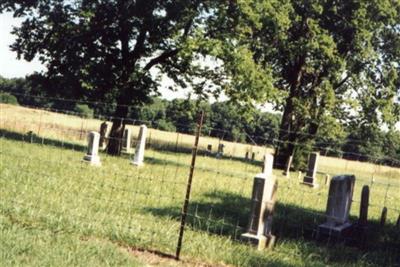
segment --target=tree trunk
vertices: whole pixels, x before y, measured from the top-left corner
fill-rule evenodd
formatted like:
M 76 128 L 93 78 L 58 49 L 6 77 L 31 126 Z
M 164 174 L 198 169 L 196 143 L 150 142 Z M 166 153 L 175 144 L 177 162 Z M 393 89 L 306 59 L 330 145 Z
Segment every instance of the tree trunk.
M 292 94 L 286 99 L 286 103 L 281 121 L 280 129 L 279 134 L 279 139 L 277 144 L 275 150 L 274 168 L 281 169 L 285 169 L 286 162 L 293 153 L 295 147 L 294 144 L 296 140 L 296 133 L 292 130 L 293 122 L 294 108 L 293 103 L 293 99 L 294 95 Z
M 113 122 L 111 130 L 109 135 L 109 139 L 106 151 L 107 151 L 107 154 L 112 155 L 120 155 L 121 151 L 122 144 L 122 140 L 123 136 L 126 120 L 123 119 L 126 118 L 128 111 L 128 107 L 126 106 L 118 106 L 114 114 L 112 121 Z

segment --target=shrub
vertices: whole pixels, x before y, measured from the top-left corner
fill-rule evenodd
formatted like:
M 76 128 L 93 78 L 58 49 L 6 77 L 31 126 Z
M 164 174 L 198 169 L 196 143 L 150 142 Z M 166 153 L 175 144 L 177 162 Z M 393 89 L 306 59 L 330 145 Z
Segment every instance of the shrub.
M 92 118 L 94 114 L 93 108 L 92 110 L 88 105 L 84 104 L 76 104 L 74 111 L 79 115 L 86 118 Z
M 15 105 L 19 105 L 17 98 L 15 96 L 5 92 L 1 92 L 0 95 L 0 103 L 3 103 Z

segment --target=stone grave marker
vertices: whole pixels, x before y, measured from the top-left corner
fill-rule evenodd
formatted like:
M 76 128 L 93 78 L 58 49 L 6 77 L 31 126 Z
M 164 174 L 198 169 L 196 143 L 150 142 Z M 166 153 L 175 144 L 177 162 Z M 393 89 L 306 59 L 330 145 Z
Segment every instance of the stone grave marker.
M 208 144 L 207 147 L 207 151 L 208 155 L 211 155 L 212 153 L 212 144 Z
M 318 152 L 314 152 L 309 155 L 308 163 L 307 172 L 303 180 L 302 184 L 304 184 L 315 188 L 319 186 L 318 185 L 316 182 L 317 168 L 318 164 L 319 154 Z
M 90 163 L 90 165 L 99 166 L 101 165 L 100 159 L 98 155 L 98 151 L 99 145 L 100 134 L 94 131 L 90 131 L 88 135 L 88 148 L 87 153 L 84 157 L 83 160 Z
M 272 154 L 268 153 L 266 153 L 264 157 L 264 162 L 263 166 L 262 173 L 266 174 L 268 176 L 272 176 L 273 164 L 274 158 Z
M 217 156 L 216 154 L 217 158 L 221 158 L 224 154 L 224 149 L 225 145 L 223 144 L 219 144 L 218 147 Z
M 132 144 L 131 139 L 132 141 L 132 129 L 130 128 L 125 128 L 123 136 L 122 149 L 122 151 L 126 153 L 131 153 L 132 151 L 132 147 L 131 149 Z
M 252 152 L 251 157 L 251 161 L 253 161 L 254 163 L 255 159 L 255 152 Z
M 349 214 L 351 206 L 354 188 L 355 180 L 355 175 L 341 175 L 339 176 L 334 176 L 330 183 L 327 205 L 326 211 L 327 221 L 318 227 L 318 233 L 325 235 L 340 237 L 353 225 L 349 220 Z
M 273 155 L 267 156 L 268 161 L 268 168 L 264 170 L 264 173 L 257 174 L 254 179 L 253 186 L 251 204 L 251 210 L 247 232 L 241 235 L 242 240 L 255 244 L 256 244 L 259 250 L 272 247 L 275 241 L 275 237 L 272 233 L 272 222 L 274 209 L 276 200 L 277 184 L 276 178 L 272 174 L 272 169 Z
M 367 227 L 368 219 L 369 198 L 369 187 L 368 185 L 364 185 L 362 189 L 361 196 L 360 207 L 358 225 L 358 242 L 361 248 L 362 248 L 366 247 L 368 234 L 367 233 L 368 225 Z
M 134 158 L 132 162 L 133 165 L 139 166 L 143 165 L 145 148 L 146 142 L 147 129 L 146 125 L 141 125 L 140 127 L 137 144 L 136 146 Z

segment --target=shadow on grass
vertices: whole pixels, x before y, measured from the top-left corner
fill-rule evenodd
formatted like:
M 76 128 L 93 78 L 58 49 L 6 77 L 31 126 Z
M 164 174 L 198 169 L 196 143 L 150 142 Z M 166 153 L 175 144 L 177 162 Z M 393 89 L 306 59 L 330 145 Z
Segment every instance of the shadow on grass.
M 3 138 L 12 140 L 25 142 L 44 145 L 58 147 L 58 148 L 69 149 L 77 151 L 86 151 L 86 146 L 68 141 L 61 141 L 57 139 L 47 138 L 39 136 L 38 136 L 32 132 L 22 133 L 7 130 L 3 129 L 0 129 L 0 137 Z
M 284 204 L 277 202 L 275 209 L 272 231 L 281 243 L 286 241 L 303 243 L 306 242 L 312 245 L 298 245 L 304 255 L 312 254 L 316 250 L 323 250 L 328 256 L 330 262 L 341 263 L 357 263 L 361 255 L 367 255 L 367 260 L 374 264 L 380 265 L 384 263 L 392 263 L 400 260 L 400 233 L 395 226 L 388 225 L 382 229 L 377 221 L 370 221 L 368 228 L 368 236 L 369 242 L 367 247 L 362 250 L 353 245 L 355 240 L 356 242 L 358 237 L 354 232 L 347 242 L 345 247 L 343 241 L 338 244 L 330 240 L 325 239 L 317 241 L 315 237 L 317 226 L 326 220 L 325 216 L 319 212 L 314 210 L 302 208 L 291 204 Z M 190 203 L 186 222 L 189 228 L 196 231 L 201 231 L 216 235 L 226 236 L 236 240 L 240 240 L 240 235 L 246 231 L 250 209 L 250 200 L 238 194 L 222 191 L 211 191 L 199 196 L 195 196 Z M 144 208 L 144 211 L 152 214 L 156 216 L 167 217 L 180 220 L 180 207 L 175 206 L 160 208 Z M 354 217 L 350 220 L 354 222 L 358 219 Z M 343 253 L 343 250 L 350 252 Z

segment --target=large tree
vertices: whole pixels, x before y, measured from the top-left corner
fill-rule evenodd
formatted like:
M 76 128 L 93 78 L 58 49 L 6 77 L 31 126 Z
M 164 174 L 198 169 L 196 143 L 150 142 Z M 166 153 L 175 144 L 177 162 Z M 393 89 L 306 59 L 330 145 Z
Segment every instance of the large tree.
M 136 105 L 144 102 L 152 92 L 156 92 L 160 82 L 161 75 L 166 75 L 182 87 L 190 87 L 200 94 L 207 91 L 205 87 L 214 79 L 218 85 L 217 67 L 212 71 L 200 61 L 199 55 L 191 51 L 191 37 L 206 34 L 207 29 L 204 25 L 204 19 L 212 15 L 212 11 L 215 1 L 183 0 L 117 0 L 113 1 L 95 0 L 35 0 L 29 1 L 7 0 L 0 3 L 0 11 L 12 11 L 15 17 L 24 18 L 22 25 L 13 29 L 16 40 L 11 49 L 17 52 L 18 56 L 30 61 L 36 56 L 47 66 L 46 76 L 53 94 L 72 98 L 92 100 L 114 104 L 113 123 L 107 150 L 109 154 L 120 154 L 120 144 L 130 105 Z M 158 67 L 158 72 L 151 71 Z
M 221 49 L 219 56 L 227 64 L 228 70 L 234 59 L 235 51 L 242 51 L 241 55 L 248 55 L 247 60 L 251 59 L 260 71 L 269 74 L 258 89 L 259 94 L 253 94 L 251 100 L 246 89 L 227 91 L 239 102 L 251 102 L 264 101 L 264 96 L 269 94 L 269 101 L 275 103 L 275 107 L 283 112 L 276 148 L 275 167 L 283 167 L 290 155 L 295 154 L 296 167 L 301 167 L 301 158 L 314 147 L 314 141 L 322 127 L 331 127 L 331 123 L 345 125 L 351 121 L 379 128 L 385 125 L 391 128 L 399 118 L 399 103 L 395 100 L 400 94 L 400 2 L 395 0 L 257 0 L 252 1 L 238 1 L 227 8 L 215 19 L 215 23 L 222 25 L 227 29 L 234 29 L 229 35 L 228 31 L 215 33 L 214 38 L 221 40 L 221 47 L 225 46 L 228 39 L 232 48 L 228 51 Z M 231 74 L 240 76 L 247 72 L 239 72 L 234 68 Z M 261 80 L 258 76 L 247 75 L 246 79 Z M 271 95 L 275 88 L 281 93 Z

